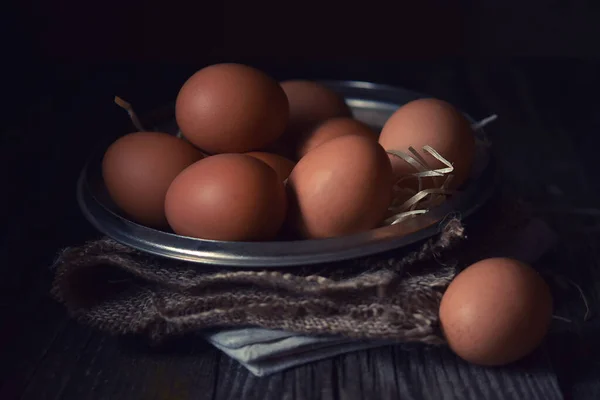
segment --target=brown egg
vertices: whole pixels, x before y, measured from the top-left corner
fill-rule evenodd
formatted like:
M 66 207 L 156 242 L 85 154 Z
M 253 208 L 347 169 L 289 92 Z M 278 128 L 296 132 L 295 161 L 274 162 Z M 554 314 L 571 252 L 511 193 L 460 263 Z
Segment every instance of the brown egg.
M 398 150 L 408 154 L 410 145 L 422 156 L 431 168 L 446 168 L 444 164 L 422 150 L 422 146 L 429 145 L 453 165 L 454 169 L 450 188 L 456 188 L 466 181 L 470 173 L 475 153 L 475 140 L 470 124 L 463 115 L 450 104 L 444 101 L 430 98 L 416 100 L 408 103 L 400 108 L 388 119 L 381 132 L 379 142 L 386 150 Z M 390 155 L 395 177 L 399 178 L 418 171 L 402 159 L 395 156 Z M 424 188 L 440 187 L 445 178 L 438 179 L 436 183 L 431 178 L 424 178 L 423 182 Z M 416 177 L 410 184 L 416 188 Z
M 294 162 L 288 159 L 277 154 L 270 153 L 264 152 L 250 152 L 245 154 L 253 157 L 258 159 L 262 161 L 271 167 L 278 175 L 281 181 L 286 180 L 295 166 Z
M 290 80 L 281 82 L 281 86 L 287 96 L 289 103 L 289 122 L 286 130 L 284 134 L 275 144 L 270 150 L 280 153 L 293 158 L 293 148 L 299 136 L 316 125 L 331 118 L 340 117 L 351 117 L 352 113 L 342 97 L 330 89 L 316 82 L 305 80 Z
M 295 157 L 299 160 L 310 151 L 332 139 L 346 135 L 357 135 L 366 137 L 376 141 L 378 136 L 370 127 L 360 121 L 349 118 L 340 117 L 328 120 L 318 125 L 312 130 L 307 131 L 300 135 L 299 139 L 295 147 Z
M 253 157 L 242 154 L 222 154 L 205 158 L 187 168 L 176 177 L 166 194 L 165 209 L 168 222 L 175 232 L 181 235 L 205 239 L 234 241 L 272 240 L 282 226 L 286 214 L 287 204 L 284 185 L 275 171 L 263 162 Z
M 202 153 L 186 142 L 168 134 L 153 132 L 139 132 L 126 135 L 118 139 L 107 149 L 102 162 L 102 174 L 107 189 L 111 197 L 117 206 L 139 223 L 154 227 L 167 227 L 164 209 L 165 195 L 169 186 L 178 174 L 187 167 L 202 158 Z
M 288 227 L 307 238 L 324 238 L 351 234 L 372 229 L 380 224 L 390 204 L 393 178 L 390 164 L 383 148 L 375 141 L 367 137 L 356 135 L 348 135 L 330 140 L 310 152 L 298 162 L 287 181 L 288 195 L 290 199 L 290 210 L 288 214 Z
M 489 366 L 506 364 L 518 360 L 533 351 L 542 341 L 549 327 L 552 315 L 552 299 L 548 286 L 536 271 L 526 264 L 508 258 L 491 258 L 474 264 L 463 271 L 452 281 L 442 299 L 440 309 L 440 319 L 443 331 L 450 347 L 458 356 L 472 363 Z
M 330 89 L 316 82 L 305 80 L 290 80 L 281 82 L 281 86 L 288 98 L 290 110 L 290 119 L 288 127 L 290 131 L 298 133 L 328 119 L 336 117 L 351 117 L 352 113 L 342 97 Z
M 238 64 L 217 64 L 205 68 L 197 72 L 185 82 L 177 97 L 176 104 L 176 120 L 184 136 L 196 146 L 210 153 L 245 152 L 262 148 L 275 141 L 283 132 L 287 124 L 289 113 L 288 101 L 285 94 L 277 82 L 262 72 L 254 68 Z

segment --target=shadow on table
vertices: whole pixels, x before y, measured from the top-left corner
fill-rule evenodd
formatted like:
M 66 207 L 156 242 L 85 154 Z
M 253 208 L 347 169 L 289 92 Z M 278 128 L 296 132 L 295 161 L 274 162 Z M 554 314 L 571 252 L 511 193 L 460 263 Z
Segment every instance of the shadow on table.
M 134 355 L 136 354 L 157 355 L 180 355 L 184 356 L 197 355 L 199 356 L 209 350 L 213 350 L 213 347 L 200 336 L 196 334 L 189 334 L 181 337 L 167 339 L 163 342 L 155 344 L 148 341 L 146 337 L 136 336 L 126 336 L 119 339 L 120 348 L 126 353 Z
M 484 368 L 467 363 L 456 356 L 446 346 L 430 347 L 418 344 L 393 345 L 355 352 L 311 363 L 261 378 L 255 377 L 228 357 L 220 357 L 215 365 L 218 369 L 219 379 L 230 383 L 230 385 L 219 385 L 214 389 L 219 395 L 241 398 L 252 389 L 259 393 L 267 388 L 280 390 L 285 393 L 292 391 L 300 398 L 318 398 L 326 391 L 337 395 L 332 398 L 366 398 L 371 395 L 381 399 L 406 397 L 411 398 L 494 398 L 503 394 L 516 393 L 520 399 L 539 395 L 540 387 L 546 399 L 561 399 L 558 386 L 546 349 L 542 348 L 523 360 L 508 366 L 492 368 Z M 119 341 L 123 351 L 131 355 L 143 355 L 152 358 L 199 358 L 215 351 L 199 336 L 190 335 L 176 339 L 171 339 L 159 345 L 151 346 L 139 338 L 127 338 Z M 266 398 L 274 393 L 265 393 Z
M 598 320 L 591 320 L 577 330 L 564 331 L 551 334 L 548 340 L 550 353 L 558 376 L 560 385 L 567 398 L 575 397 L 577 394 L 589 396 L 593 391 L 597 394 L 595 398 L 600 398 L 600 384 L 598 380 L 600 373 L 600 325 Z

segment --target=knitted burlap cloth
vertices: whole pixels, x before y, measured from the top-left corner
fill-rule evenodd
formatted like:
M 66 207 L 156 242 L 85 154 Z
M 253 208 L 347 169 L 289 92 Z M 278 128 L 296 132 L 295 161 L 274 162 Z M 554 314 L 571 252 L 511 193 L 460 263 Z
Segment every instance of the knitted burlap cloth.
M 465 222 L 456 217 L 448 217 L 438 235 L 409 250 L 403 249 L 367 258 L 330 264 L 279 269 L 243 270 L 186 263 L 145 254 L 106 238 L 63 250 L 56 261 L 53 294 L 65 304 L 72 316 L 93 327 L 114 334 L 143 334 L 156 341 L 166 337 L 209 328 L 254 326 L 285 330 L 309 335 L 336 334 L 359 339 L 390 339 L 396 341 L 417 341 L 434 344 L 444 342 L 438 327 L 438 309 L 441 296 L 458 269 L 480 259 L 498 255 L 519 256 L 502 250 L 527 241 L 519 236 L 531 221 L 523 207 L 517 203 L 496 199 Z

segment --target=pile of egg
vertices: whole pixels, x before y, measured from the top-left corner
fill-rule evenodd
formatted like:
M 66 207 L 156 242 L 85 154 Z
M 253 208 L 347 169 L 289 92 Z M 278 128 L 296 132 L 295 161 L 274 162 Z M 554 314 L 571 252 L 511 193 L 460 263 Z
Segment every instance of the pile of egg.
M 387 152 L 399 151 L 405 154 L 416 148 L 423 163 L 432 169 L 446 167 L 440 160 L 422 149 L 428 145 L 452 165 L 452 179 L 446 189 L 452 190 L 464 183 L 470 172 L 475 150 L 474 136 L 469 123 L 452 105 L 438 99 L 420 99 L 400 107 L 387 121 L 380 134 L 365 124 L 352 118 L 352 113 L 341 96 L 316 82 L 300 80 L 278 82 L 255 68 L 238 64 L 217 64 L 202 69 L 189 78 L 179 91 L 174 110 L 183 139 L 159 132 L 135 132 L 121 137 L 109 147 L 104 156 L 102 167 L 104 182 L 113 201 L 131 220 L 158 229 L 171 229 L 177 234 L 204 239 L 230 241 L 259 241 L 279 239 L 283 237 L 304 239 L 336 237 L 365 231 L 378 227 L 395 212 L 392 205 L 402 203 L 418 190 L 440 187 L 435 178 L 417 178 L 415 166 L 407 160 Z
M 188 79 L 179 92 L 176 103 L 176 120 L 184 138 L 158 132 L 136 132 L 121 137 L 109 147 L 104 156 L 102 167 L 104 182 L 112 199 L 133 221 L 159 229 L 171 229 L 178 234 L 197 238 L 230 241 L 257 241 L 288 237 L 309 239 L 342 236 L 377 228 L 394 212 L 393 203 L 410 201 L 411 194 L 440 187 L 435 176 L 416 177 L 421 169 L 415 167 L 414 159 L 434 170 L 451 166 L 451 178 L 443 182 L 447 190 L 458 189 L 468 178 L 475 154 L 475 140 L 470 124 L 452 105 L 437 99 L 420 99 L 403 105 L 388 119 L 379 135 L 364 123 L 352 118 L 351 111 L 340 96 L 318 83 L 301 80 L 278 82 L 257 69 L 237 64 L 218 64 L 200 70 Z M 440 327 L 450 347 L 465 360 L 481 365 L 498 365 L 512 362 L 532 352 L 544 338 L 552 316 L 552 299 L 546 283 L 532 268 L 516 260 L 487 259 L 468 267 L 453 280 L 441 299 Z M 412 154 L 413 162 L 396 154 Z

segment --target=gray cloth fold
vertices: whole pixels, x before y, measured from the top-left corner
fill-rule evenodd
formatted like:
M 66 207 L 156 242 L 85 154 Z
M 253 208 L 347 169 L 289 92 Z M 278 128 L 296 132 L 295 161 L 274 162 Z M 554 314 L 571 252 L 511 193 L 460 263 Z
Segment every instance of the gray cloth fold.
M 350 352 L 372 348 L 395 343 L 391 341 L 356 340 L 340 337 L 318 337 L 299 335 L 283 331 L 279 331 L 260 328 L 246 328 L 244 329 L 228 330 L 211 334 L 205 336 L 210 343 L 241 364 L 253 374 L 257 376 L 266 376 L 296 366 Z M 240 345 L 240 338 L 246 344 Z
M 312 336 L 300 335 L 285 331 L 260 328 L 243 328 L 241 329 L 227 329 L 209 333 L 205 335 L 206 340 L 232 358 L 236 360 L 256 376 L 265 376 L 307 363 L 320 360 L 355 351 L 393 344 L 395 341 L 375 340 L 355 340 L 339 336 Z M 554 245 L 557 239 L 555 234 L 542 220 L 534 219 L 516 233 L 510 240 L 489 256 L 508 257 L 517 259 L 530 263 L 534 263 Z
M 106 238 L 63 250 L 54 266 L 55 274 L 53 293 L 76 319 L 100 330 L 117 335 L 134 334 L 143 335 L 155 342 L 186 333 L 201 333 L 214 345 L 239 361 L 255 374 L 264 375 L 314 360 L 390 342 L 417 342 L 443 345 L 444 339 L 439 327 L 438 308 L 443 293 L 457 271 L 475 261 L 493 256 L 509 256 L 533 263 L 554 242 L 554 235 L 544 223 L 531 218 L 525 205 L 499 196 L 466 222 L 454 217 L 441 224 L 439 234 L 411 248 L 343 262 L 285 269 L 244 270 L 194 264 L 161 258 L 140 252 Z

